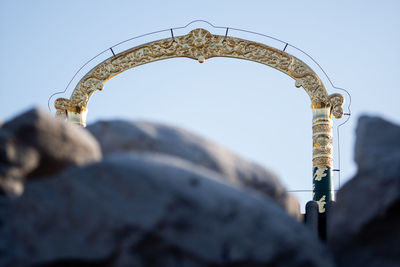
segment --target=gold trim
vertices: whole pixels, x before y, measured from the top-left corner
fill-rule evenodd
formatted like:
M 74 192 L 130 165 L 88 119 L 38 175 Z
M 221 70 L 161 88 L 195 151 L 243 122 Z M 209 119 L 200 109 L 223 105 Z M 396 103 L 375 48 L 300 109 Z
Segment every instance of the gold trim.
M 197 60 L 201 63 L 210 58 L 215 57 L 228 57 L 248 60 L 260 63 L 274 68 L 285 73 L 294 79 L 296 87 L 303 87 L 308 94 L 311 100 L 313 108 L 318 107 L 333 107 L 333 115 L 338 118 L 342 116 L 343 112 L 341 108 L 343 97 L 336 94 L 329 96 L 322 82 L 313 70 L 307 65 L 299 59 L 287 53 L 260 43 L 254 42 L 233 37 L 214 35 L 204 29 L 195 29 L 186 35 L 173 38 L 168 38 L 152 42 L 132 48 L 106 60 L 96 66 L 81 79 L 72 93 L 70 100 L 63 98 L 56 99 L 55 106 L 57 110 L 57 115 L 61 115 L 65 113 L 67 107 L 83 108 L 86 107 L 90 97 L 97 90 L 102 90 L 105 82 L 115 76 L 129 69 L 145 64 L 156 61 L 170 58 L 183 57 L 191 58 Z
M 317 166 L 327 166 L 332 167 L 333 165 L 333 158 L 328 156 L 320 156 L 318 157 L 314 157 L 312 160 L 313 164 L 313 168 Z
M 80 113 L 88 110 L 87 109 L 86 107 L 74 106 L 68 106 L 67 109 L 68 112 Z
M 313 122 L 313 126 L 320 125 L 330 125 L 328 126 L 332 127 L 332 124 L 330 119 L 319 119 L 314 121 Z
M 329 133 L 331 131 L 332 127 L 332 125 L 331 124 L 323 123 L 325 124 L 320 123 L 322 124 L 313 124 L 312 129 L 313 131 L 313 135 L 325 133 Z

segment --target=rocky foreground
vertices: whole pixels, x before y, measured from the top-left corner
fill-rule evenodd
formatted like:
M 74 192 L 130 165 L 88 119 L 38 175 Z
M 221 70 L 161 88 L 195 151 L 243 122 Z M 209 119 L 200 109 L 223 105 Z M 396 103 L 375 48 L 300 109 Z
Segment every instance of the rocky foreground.
M 337 201 L 328 219 L 328 242 L 321 242 L 302 221 L 297 200 L 289 194 L 274 173 L 256 164 L 252 163 L 205 139 L 177 127 L 145 122 L 110 121 L 98 122 L 85 129 L 55 119 L 48 113 L 37 109 L 33 109 L 0 126 L 0 266 L 400 266 L 400 128 L 378 118 L 362 117 L 357 130 L 356 158 L 359 168 L 359 173 L 338 192 Z

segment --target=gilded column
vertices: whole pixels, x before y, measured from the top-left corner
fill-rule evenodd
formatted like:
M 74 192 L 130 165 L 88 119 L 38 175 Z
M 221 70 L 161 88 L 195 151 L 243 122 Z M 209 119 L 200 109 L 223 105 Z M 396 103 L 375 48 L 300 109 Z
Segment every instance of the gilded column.
M 84 108 L 74 107 L 68 107 L 67 110 L 67 120 L 73 123 L 79 125 L 83 127 L 87 127 L 86 126 L 87 108 L 83 107 Z
M 318 203 L 319 213 L 325 213 L 325 204 L 334 199 L 334 192 L 332 168 L 333 163 L 332 130 L 331 107 L 327 105 L 327 107 L 313 108 L 313 127 L 312 125 L 313 133 L 313 199 Z

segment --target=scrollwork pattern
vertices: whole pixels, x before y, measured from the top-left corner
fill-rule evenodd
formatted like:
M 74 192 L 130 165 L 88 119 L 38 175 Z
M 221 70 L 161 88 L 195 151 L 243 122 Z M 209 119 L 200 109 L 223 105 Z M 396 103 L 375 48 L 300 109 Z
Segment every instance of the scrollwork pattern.
M 331 94 L 333 95 L 329 95 L 328 100 L 329 98 L 329 102 L 331 105 L 332 115 L 336 118 L 341 118 L 343 115 L 343 110 L 342 105 L 343 107 L 344 100 L 343 96 L 339 94 Z
M 233 37 L 214 35 L 204 29 L 195 29 L 186 35 L 173 38 L 169 38 L 153 42 L 132 48 L 106 60 L 99 64 L 82 78 L 75 88 L 69 101 L 56 99 L 55 106 L 58 114 L 64 114 L 66 109 L 67 105 L 82 108 L 86 107 L 90 97 L 96 90 L 102 90 L 105 82 L 114 76 L 126 70 L 133 68 L 137 66 L 164 59 L 179 57 L 187 57 L 197 60 L 202 63 L 207 59 L 214 57 L 229 57 L 249 60 L 270 66 L 285 73 L 295 79 L 297 87 L 303 87 L 310 97 L 312 104 L 324 103 L 333 105 L 333 115 L 336 117 L 343 113 L 341 109 L 340 95 L 334 95 L 328 96 L 327 92 L 323 84 L 316 74 L 303 62 L 299 59 L 283 51 L 258 43 Z
M 66 118 L 66 112 L 68 107 L 72 104 L 70 100 L 65 98 L 58 98 L 55 102 L 55 104 L 54 105 L 57 111 L 56 116 L 62 118 Z

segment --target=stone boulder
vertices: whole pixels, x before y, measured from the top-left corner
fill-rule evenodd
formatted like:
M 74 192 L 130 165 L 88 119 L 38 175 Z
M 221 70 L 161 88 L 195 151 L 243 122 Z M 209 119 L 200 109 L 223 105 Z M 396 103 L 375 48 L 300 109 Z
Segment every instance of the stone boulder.
M 380 118 L 363 116 L 359 120 L 356 132 L 355 160 L 358 166 L 358 172 L 355 177 L 343 186 L 337 194 L 337 202 L 333 208 L 328 221 L 328 243 L 334 252 L 337 263 L 341 266 L 400 266 L 400 131 L 400 127 Z
M 300 211 L 299 202 L 292 195 L 288 193 L 275 174 L 259 165 L 248 161 L 242 158 L 222 147 L 206 139 L 180 128 L 161 124 L 139 121 L 133 122 L 116 120 L 114 121 L 100 121 L 94 124 L 88 126 L 88 130 L 95 136 L 100 144 L 103 154 L 106 155 L 112 153 L 125 151 L 148 152 L 155 152 L 175 156 L 181 158 L 219 173 L 223 182 L 236 186 L 250 188 L 255 191 L 271 198 L 291 214 L 299 219 Z
M 20 194 L 23 190 L 23 180 L 27 178 L 44 177 L 55 173 L 63 169 L 68 166 L 81 166 L 94 161 L 99 161 L 102 157 L 99 145 L 89 132 L 84 129 L 54 118 L 52 115 L 45 111 L 38 109 L 32 109 L 1 125 L 0 131 L 0 191 L 10 194 Z
M 399 166 L 400 152 L 400 127 L 392 123 L 378 117 L 360 116 L 356 132 L 355 158 L 358 168 L 358 172 L 363 173 L 378 172 L 385 177 L 386 173 L 390 176 L 394 174 L 399 174 L 400 164 Z M 385 166 L 382 169 L 381 166 Z
M 188 266 L 333 266 L 327 250 L 303 224 L 299 223 L 269 199 L 221 183 L 220 174 L 178 158 L 159 154 L 129 152 L 110 155 L 101 161 L 81 168 L 70 168 L 47 179 L 35 180 L 27 183 L 24 194 L 18 198 L 10 199 L 0 237 L 0 266 L 7 266 Z

